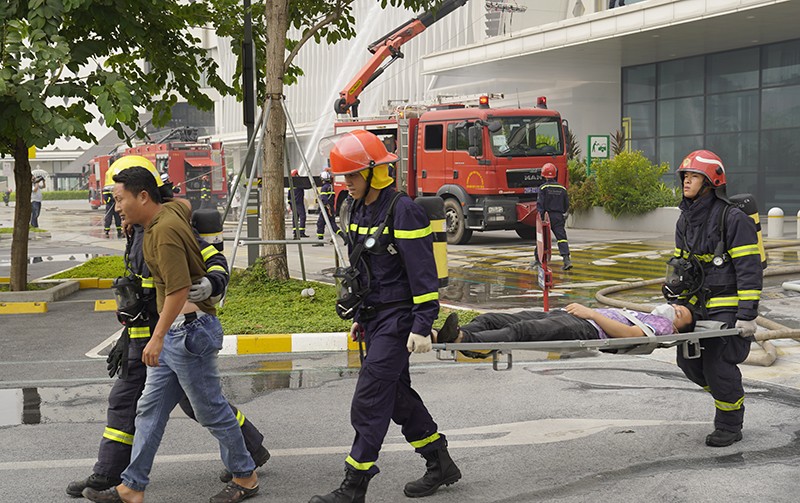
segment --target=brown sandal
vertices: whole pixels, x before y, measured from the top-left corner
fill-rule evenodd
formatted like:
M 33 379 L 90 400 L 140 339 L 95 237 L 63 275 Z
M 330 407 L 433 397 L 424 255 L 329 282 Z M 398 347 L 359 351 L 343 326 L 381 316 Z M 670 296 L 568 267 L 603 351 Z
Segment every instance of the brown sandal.
M 209 503 L 235 503 L 256 495 L 259 489 L 258 485 L 251 489 L 246 488 L 232 481 L 230 481 L 222 491 L 211 498 Z

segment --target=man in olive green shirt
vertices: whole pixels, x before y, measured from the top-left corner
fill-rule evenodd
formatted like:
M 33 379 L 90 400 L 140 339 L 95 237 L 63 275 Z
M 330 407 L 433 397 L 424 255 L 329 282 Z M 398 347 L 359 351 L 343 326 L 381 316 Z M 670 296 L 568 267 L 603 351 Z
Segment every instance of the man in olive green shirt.
M 149 472 L 170 414 L 185 392 L 194 410 L 198 421 L 219 440 L 222 461 L 234 477 L 222 491 L 210 499 L 211 503 L 230 503 L 240 501 L 256 494 L 258 487 L 255 465 L 247 450 L 237 419 L 222 394 L 216 355 L 222 346 L 223 333 L 212 303 L 208 300 L 192 304 L 188 299 L 188 293 L 193 281 L 199 281 L 206 273 L 202 256 L 189 223 L 190 207 L 180 200 L 162 204 L 154 176 L 145 168 L 133 167 L 114 175 L 116 209 L 127 223 L 145 226 L 143 249 L 145 261 L 152 274 L 156 288 L 159 320 L 142 354 L 142 360 L 148 367 L 145 390 L 138 403 L 134 438 L 130 464 L 122 474 L 122 484 L 103 492 L 84 490 L 84 496 L 95 502 L 141 503 L 144 499 L 144 491 L 149 481 Z M 197 499 L 187 495 L 186 500 Z

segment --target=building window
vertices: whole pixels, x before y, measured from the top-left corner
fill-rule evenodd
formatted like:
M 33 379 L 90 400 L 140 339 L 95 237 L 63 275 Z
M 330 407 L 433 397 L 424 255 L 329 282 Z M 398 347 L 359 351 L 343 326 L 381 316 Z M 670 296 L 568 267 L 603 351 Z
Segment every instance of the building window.
M 667 162 L 674 171 L 685 156 L 693 150 L 703 148 L 711 150 L 720 156 L 725 164 L 729 194 L 748 193 L 755 195 L 762 213 L 775 206 L 780 207 L 788 214 L 795 214 L 800 208 L 800 169 L 796 161 L 800 156 L 800 146 L 796 140 L 800 135 L 800 40 L 767 45 L 626 68 L 622 68 L 622 116 L 631 119 L 631 145 L 634 150 L 640 150 L 654 162 Z

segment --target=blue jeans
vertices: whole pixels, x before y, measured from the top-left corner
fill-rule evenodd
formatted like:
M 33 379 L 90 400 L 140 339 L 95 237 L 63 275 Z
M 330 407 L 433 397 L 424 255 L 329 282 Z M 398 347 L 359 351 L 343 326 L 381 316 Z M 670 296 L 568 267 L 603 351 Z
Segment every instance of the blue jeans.
M 222 461 L 235 478 L 249 477 L 256 467 L 246 448 L 240 427 L 228 403 L 223 396 L 217 362 L 217 355 L 222 346 L 223 332 L 217 316 L 205 315 L 185 325 L 181 322 L 175 322 L 165 336 L 163 348 L 159 358 L 159 367 L 148 367 L 145 388 L 137 406 L 132 454 L 130 463 L 122 474 L 123 483 L 132 490 L 143 491 L 149 482 L 149 474 L 170 414 L 185 392 L 194 410 L 197 421 L 219 440 Z
M 31 201 L 32 210 L 31 215 L 30 225 L 37 228 L 39 227 L 38 222 L 38 218 L 40 214 L 41 210 L 41 205 L 42 205 L 41 201 Z

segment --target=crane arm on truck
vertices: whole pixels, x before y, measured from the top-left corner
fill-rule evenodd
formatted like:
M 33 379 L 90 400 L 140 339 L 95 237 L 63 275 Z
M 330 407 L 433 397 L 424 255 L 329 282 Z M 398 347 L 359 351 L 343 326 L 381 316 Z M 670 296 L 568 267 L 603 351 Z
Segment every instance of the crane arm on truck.
M 345 114 L 352 110 L 352 117 L 358 117 L 359 96 L 363 89 L 378 77 L 396 60 L 405 56 L 400 50 L 401 46 L 421 33 L 434 23 L 465 4 L 469 0 L 444 0 L 428 11 L 408 21 L 371 44 L 367 48 L 373 55 L 370 59 L 339 94 L 339 98 L 334 103 L 334 109 L 337 114 Z

